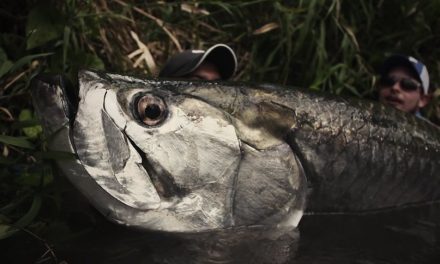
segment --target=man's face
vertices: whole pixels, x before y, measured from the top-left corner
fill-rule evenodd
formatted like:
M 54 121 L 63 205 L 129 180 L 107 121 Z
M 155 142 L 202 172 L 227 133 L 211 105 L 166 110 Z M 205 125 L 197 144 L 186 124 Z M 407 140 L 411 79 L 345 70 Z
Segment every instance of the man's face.
M 212 63 L 208 62 L 203 62 L 197 69 L 189 74 L 188 74 L 187 78 L 191 79 L 208 80 L 220 80 L 221 76 L 217 67 L 217 66 Z
M 390 105 L 404 112 L 414 113 L 425 106 L 428 102 L 428 97 L 423 94 L 422 87 L 420 83 L 406 67 L 396 67 L 390 71 L 387 76 L 379 84 L 379 99 L 382 103 Z

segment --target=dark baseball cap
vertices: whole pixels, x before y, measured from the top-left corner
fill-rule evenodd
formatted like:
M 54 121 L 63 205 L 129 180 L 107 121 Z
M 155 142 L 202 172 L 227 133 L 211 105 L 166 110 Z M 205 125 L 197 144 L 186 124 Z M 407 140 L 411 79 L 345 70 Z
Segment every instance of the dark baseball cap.
M 429 90 L 429 76 L 427 68 L 422 62 L 412 57 L 398 54 L 394 54 L 387 58 L 384 62 L 382 66 L 379 70 L 379 74 L 382 76 L 386 76 L 393 69 L 399 66 L 405 67 L 412 71 L 417 78 L 422 84 L 424 94 L 428 94 Z
M 233 76 L 237 67 L 237 60 L 234 51 L 228 46 L 224 44 L 217 44 L 206 50 L 186 50 L 171 57 L 159 73 L 159 77 L 183 77 L 197 69 L 203 62 L 210 62 L 217 66 L 222 79 L 226 80 Z

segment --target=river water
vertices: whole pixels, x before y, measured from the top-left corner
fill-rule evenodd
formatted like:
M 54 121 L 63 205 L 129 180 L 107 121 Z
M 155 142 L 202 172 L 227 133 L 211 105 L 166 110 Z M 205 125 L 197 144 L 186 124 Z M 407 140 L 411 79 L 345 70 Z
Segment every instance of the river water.
M 298 263 L 302 264 L 309 263 L 323 264 L 334 263 L 343 264 L 347 263 L 362 264 L 407 264 L 411 263 L 432 264 L 440 263 L 440 222 L 440 212 L 439 205 L 427 205 L 419 208 L 412 208 L 393 212 L 373 214 L 368 216 L 326 215 L 307 215 L 301 220 L 300 227 L 301 239 L 296 259 L 291 263 Z
M 298 264 L 440 264 L 440 205 L 427 205 L 422 207 L 368 215 L 305 215 L 299 224 L 300 238 L 298 248 L 295 256 L 289 263 Z M 3 263 L 40 263 L 47 264 L 65 262 L 69 264 L 78 263 L 166 263 L 165 259 L 174 259 L 173 263 L 191 263 L 191 256 L 178 248 L 185 248 L 183 240 L 176 240 L 166 236 L 162 233 L 154 233 L 131 230 L 119 225 L 111 224 L 101 215 L 88 205 L 75 202 L 69 205 L 64 205 L 64 209 L 79 206 L 69 214 L 69 226 L 60 225 L 52 235 L 45 234 L 44 241 L 36 238 L 24 232 L 18 235 L 5 240 L 0 240 L 0 257 Z M 47 251 L 47 246 L 51 246 L 53 255 L 47 254 L 42 258 L 43 253 Z

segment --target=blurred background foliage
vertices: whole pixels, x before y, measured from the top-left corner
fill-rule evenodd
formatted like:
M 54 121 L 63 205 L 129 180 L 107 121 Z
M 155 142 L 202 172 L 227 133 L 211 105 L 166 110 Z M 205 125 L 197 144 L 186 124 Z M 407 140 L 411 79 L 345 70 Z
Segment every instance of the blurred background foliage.
M 74 235 L 86 229 L 72 230 L 65 224 L 67 216 L 60 211 L 64 189 L 55 184 L 52 160 L 64 157 L 59 153 L 48 152 L 38 121 L 34 115 L 29 89 L 30 81 L 37 73 L 46 72 L 65 74 L 75 84 L 78 69 L 87 68 L 154 77 L 170 55 L 187 48 L 207 48 L 216 43 L 226 43 L 235 50 L 239 59 L 239 69 L 234 80 L 281 84 L 304 87 L 336 94 L 374 99 L 375 71 L 387 54 L 394 53 L 409 54 L 422 60 L 428 66 L 433 88 L 439 85 L 440 76 L 440 1 L 388 0 L 351 1 L 347 0 L 291 0 L 281 1 L 265 0 L 243 1 L 156 1 L 90 0 L 43 1 L 31 0 L 16 1 L 4 0 L 0 2 L 0 185 L 0 243 L 18 243 L 34 248 L 34 263 L 60 262 L 52 245 L 57 241 Z M 438 91 L 424 114 L 438 124 L 440 117 L 440 95 Z

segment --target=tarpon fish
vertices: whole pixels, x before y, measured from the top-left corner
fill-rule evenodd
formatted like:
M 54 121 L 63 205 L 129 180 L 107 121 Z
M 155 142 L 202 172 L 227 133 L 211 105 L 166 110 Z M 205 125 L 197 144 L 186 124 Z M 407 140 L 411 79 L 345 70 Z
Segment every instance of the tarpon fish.
M 427 122 L 372 102 L 351 100 L 269 85 L 253 85 L 189 81 L 153 80 L 108 73 L 82 71 L 79 75 L 79 99 L 69 95 L 61 78 L 56 76 L 39 76 L 34 80 L 32 93 L 34 101 L 52 150 L 73 153 L 74 159 L 58 161 L 59 166 L 74 185 L 110 221 L 135 228 L 190 236 L 196 234 L 235 234 L 247 233 L 242 239 L 266 242 L 274 256 L 269 261 L 256 251 L 254 261 L 283 263 L 291 259 L 299 236 L 293 235 L 304 212 L 310 214 L 366 214 L 440 201 L 440 130 Z M 225 257 L 217 255 L 209 260 L 216 261 L 244 262 L 233 258 L 238 255 L 229 250 Z

